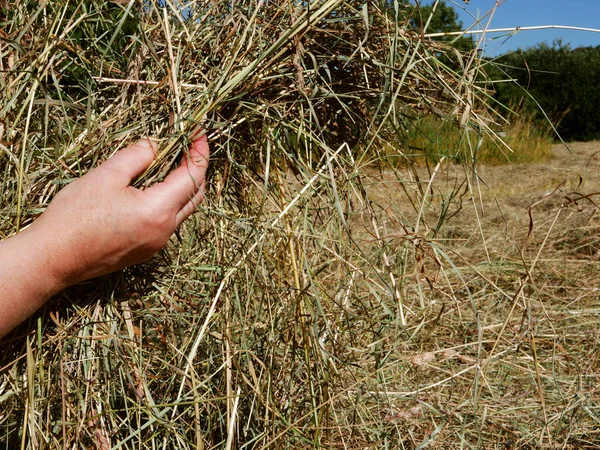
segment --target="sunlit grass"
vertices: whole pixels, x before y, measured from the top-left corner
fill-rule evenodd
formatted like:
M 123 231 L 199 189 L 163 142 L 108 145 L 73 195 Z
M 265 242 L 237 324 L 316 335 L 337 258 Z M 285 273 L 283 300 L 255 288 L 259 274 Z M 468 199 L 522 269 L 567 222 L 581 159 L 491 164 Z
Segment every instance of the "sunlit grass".
M 206 201 L 161 254 L 147 264 L 69 288 L 0 343 L 0 449 L 34 448 L 163 449 L 570 448 L 593 443 L 597 434 L 597 314 L 596 219 L 582 195 L 551 199 L 531 215 L 537 220 L 529 233 L 529 209 L 555 182 L 547 178 L 541 195 L 537 185 L 515 183 L 535 179 L 517 165 L 501 167 L 511 195 L 498 195 L 478 177 L 482 161 L 543 161 L 545 141 L 534 147 L 524 118 L 505 128 L 515 155 L 474 132 L 428 118 L 402 134 L 407 111 L 427 108 L 442 118 L 468 109 L 464 97 L 479 107 L 488 94 L 481 75 L 478 57 L 462 59 L 461 72 L 440 63 L 440 53 L 453 51 L 414 32 L 400 4 L 344 0 L 259 2 L 189 2 L 184 19 L 172 2 L 37 1 L 20 0 L 1 10 L 3 29 L 0 44 L 0 236 L 10 236 L 41 214 L 59 189 L 141 136 L 156 136 L 162 145 L 156 164 L 137 184 L 152 184 L 177 164 L 191 133 L 206 129 L 213 147 Z M 465 115 L 467 127 L 485 130 L 496 126 L 483 109 Z
M 407 122 L 408 126 L 407 153 L 417 160 L 425 159 L 437 162 L 442 156 L 460 163 L 477 163 L 494 165 L 516 163 L 532 163 L 545 161 L 551 157 L 551 147 L 553 143 L 550 126 L 527 115 L 513 115 L 505 126 L 495 131 L 495 135 L 482 132 L 470 126 L 460 128 L 457 123 L 432 116 L 428 116 Z

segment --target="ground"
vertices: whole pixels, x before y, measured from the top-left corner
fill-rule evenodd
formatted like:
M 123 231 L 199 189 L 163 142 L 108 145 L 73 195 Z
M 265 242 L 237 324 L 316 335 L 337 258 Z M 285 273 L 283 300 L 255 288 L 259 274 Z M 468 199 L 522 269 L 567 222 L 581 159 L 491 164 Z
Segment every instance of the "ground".
M 0 364 L 0 447 L 20 448 L 23 429 L 32 442 L 49 442 L 48 448 L 76 448 L 81 443 L 98 448 L 163 448 L 163 436 L 176 436 L 181 448 L 222 448 L 231 438 L 237 448 L 443 449 L 600 448 L 600 240 L 595 192 L 600 191 L 600 143 L 555 146 L 553 159 L 537 164 L 476 167 L 474 171 L 446 161 L 439 165 L 406 167 L 381 172 L 360 161 L 338 161 L 336 193 L 326 171 L 321 179 L 300 182 L 295 178 L 282 188 L 280 205 L 273 199 L 264 208 L 268 221 L 252 223 L 253 205 L 259 204 L 263 186 L 238 221 L 224 220 L 207 208 L 188 221 L 167 253 L 178 263 L 154 272 L 145 290 L 146 273 L 139 268 L 76 287 L 54 300 L 33 320 L 35 334 L 24 327 L 7 342 Z M 285 198 L 298 198 L 296 206 L 275 225 L 268 226 L 286 204 Z M 113 281 L 129 286 L 127 291 L 115 290 Z M 241 257 L 245 263 L 231 272 Z M 208 202 L 221 200 L 216 192 Z M 220 281 L 230 272 L 230 283 Z
M 384 333 L 387 360 L 369 391 L 375 402 L 389 402 L 386 419 L 402 429 L 407 449 L 429 442 L 432 448 L 587 448 L 599 448 L 600 350 L 600 226 L 597 202 L 600 191 L 600 144 L 596 142 L 553 146 L 553 158 L 545 163 L 481 167 L 467 175 L 471 183 L 462 183 L 465 168 L 449 165 L 373 175 L 368 184 L 380 229 L 387 231 L 381 240 L 394 268 L 407 240 L 415 244 L 415 274 L 394 270 L 408 329 L 399 345 L 400 332 Z M 399 182 L 402 176 L 408 189 L 423 190 L 430 210 L 410 203 Z M 400 224 L 420 222 L 419 230 L 405 228 Z

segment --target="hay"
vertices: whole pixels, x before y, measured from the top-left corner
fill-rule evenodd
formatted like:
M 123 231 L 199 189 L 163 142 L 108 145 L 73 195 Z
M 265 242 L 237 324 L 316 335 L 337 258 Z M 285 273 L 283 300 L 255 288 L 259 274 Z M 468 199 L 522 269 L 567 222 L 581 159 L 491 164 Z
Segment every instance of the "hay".
M 504 315 L 511 307 L 522 265 L 504 279 L 462 263 L 459 250 L 444 242 L 445 222 L 461 210 L 463 197 L 474 200 L 478 179 L 466 168 L 449 190 L 436 190 L 436 180 L 454 170 L 441 164 L 428 173 L 413 166 L 410 151 L 402 146 L 406 121 L 426 112 L 485 130 L 493 124 L 481 109 L 488 92 L 477 54 L 461 55 L 440 44 L 425 39 L 409 25 L 410 9 L 398 3 L 327 0 L 309 3 L 240 1 L 234 2 L 73 2 L 21 0 L 1 9 L 0 86 L 2 237 L 11 236 L 42 212 L 58 189 L 141 136 L 157 136 L 161 142 L 159 158 L 137 182 L 141 187 L 159 180 L 177 163 L 190 137 L 204 131 L 210 135 L 213 153 L 207 200 L 153 263 L 69 288 L 4 340 L 0 361 L 0 439 L 9 448 L 115 448 L 410 448 L 440 439 L 441 445 L 483 445 L 494 442 L 549 442 L 565 431 L 544 437 L 551 421 L 531 416 L 530 432 L 521 434 L 500 418 L 491 431 L 483 431 L 491 398 L 505 394 L 483 390 L 487 380 L 499 376 L 495 358 L 519 353 L 518 343 L 488 337 L 482 299 L 497 295 Z M 543 378 L 527 365 L 527 395 L 538 395 Z M 383 182 L 393 185 L 394 203 L 376 193 Z M 481 217 L 477 216 L 473 233 L 481 233 Z M 533 408 L 536 400 L 515 407 Z

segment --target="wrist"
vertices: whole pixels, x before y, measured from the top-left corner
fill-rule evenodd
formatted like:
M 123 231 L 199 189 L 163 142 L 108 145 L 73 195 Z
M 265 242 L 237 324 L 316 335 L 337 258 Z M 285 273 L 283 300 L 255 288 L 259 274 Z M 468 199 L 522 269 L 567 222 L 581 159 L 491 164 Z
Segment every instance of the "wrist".
M 23 250 L 22 254 L 33 278 L 35 282 L 34 288 L 42 295 L 49 298 L 74 283 L 69 280 L 73 277 L 65 262 L 64 251 L 53 238 L 33 224 L 30 228 L 24 230 L 14 237 L 18 246 Z
M 44 243 L 34 230 L 26 230 L 9 239 L 0 242 L 0 286 L 0 338 L 40 308 L 46 301 L 65 287 L 64 280 L 53 263 L 51 254 Z

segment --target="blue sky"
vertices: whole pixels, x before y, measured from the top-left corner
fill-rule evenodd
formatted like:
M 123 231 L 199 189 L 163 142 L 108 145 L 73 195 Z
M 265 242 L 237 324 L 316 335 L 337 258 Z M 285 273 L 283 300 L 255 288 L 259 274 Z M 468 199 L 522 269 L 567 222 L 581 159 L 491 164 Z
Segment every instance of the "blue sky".
M 554 25 L 565 25 L 600 29 L 600 0 L 506 0 L 497 8 L 491 23 L 491 28 L 499 28 L 523 26 Z M 564 30 L 541 30 L 539 31 L 522 31 L 509 37 L 508 33 L 500 34 L 490 34 L 486 42 L 485 53 L 492 55 L 499 54 L 519 48 L 526 48 L 545 41 L 551 44 L 556 38 L 562 38 L 564 43 L 568 43 L 574 48 L 580 46 L 600 46 L 600 33 Z M 474 23 L 474 17 L 482 17 L 495 6 L 496 0 L 471 0 L 467 6 L 460 0 L 449 1 L 459 13 L 460 18 L 465 28 Z M 498 37 L 492 40 L 491 36 Z

